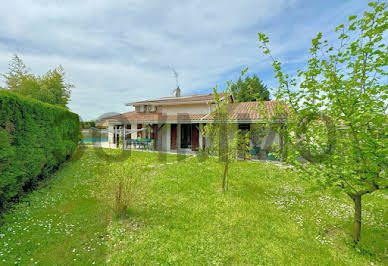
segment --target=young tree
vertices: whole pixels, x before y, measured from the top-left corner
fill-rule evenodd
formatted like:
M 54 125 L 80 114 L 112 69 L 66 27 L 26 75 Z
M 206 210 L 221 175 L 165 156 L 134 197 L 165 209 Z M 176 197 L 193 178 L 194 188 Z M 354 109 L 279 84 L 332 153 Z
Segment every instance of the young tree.
M 231 95 L 230 84 L 228 81 L 228 88 L 224 91 L 222 99 L 214 87 L 215 102 L 216 101 L 213 112 L 211 114 L 215 122 L 207 124 L 204 128 L 204 133 L 205 137 L 209 138 L 211 143 L 207 146 L 207 150 L 209 153 L 217 155 L 219 158 L 219 162 L 223 164 L 224 168 L 222 182 L 222 189 L 224 193 L 228 188 L 228 174 L 230 165 L 236 158 L 239 152 L 243 152 L 247 150 L 246 146 L 248 146 L 249 140 L 237 129 L 237 124 L 233 123 L 232 113 L 233 105 L 229 95 Z
M 261 101 L 266 101 L 270 100 L 270 94 L 266 85 L 264 85 L 262 81 L 258 78 L 256 74 L 254 74 L 253 77 L 246 76 L 244 82 L 241 77 L 237 80 L 236 84 L 231 84 L 231 89 L 235 97 L 235 101 L 238 102 Z
M 9 65 L 9 69 L 7 73 L 1 75 L 5 78 L 6 84 L 6 88 L 15 90 L 19 88 L 20 88 L 23 78 L 25 78 L 30 75 L 28 68 L 26 66 L 22 60 L 19 56 L 15 54 L 12 59 Z
M 356 245 L 360 239 L 361 225 L 361 201 L 363 195 L 388 187 L 387 178 L 388 152 L 387 139 L 387 101 L 388 97 L 387 74 L 388 50 L 384 38 L 388 25 L 388 14 L 385 3 L 369 3 L 370 10 L 364 12 L 363 17 L 349 16 L 349 25 L 340 25 L 335 30 L 338 34 L 338 47 L 329 46 L 320 33 L 313 39 L 307 70 L 298 70 L 298 76 L 303 79 L 298 87 L 296 80 L 283 73 L 281 63 L 273 58 L 268 47 L 269 40 L 263 33 L 259 33 L 260 48 L 273 59 L 274 71 L 279 82 L 277 97 L 286 99 L 290 111 L 285 132 L 287 139 L 287 152 L 285 159 L 295 165 L 310 177 L 314 177 L 318 184 L 323 187 L 333 187 L 346 193 L 354 203 L 353 241 Z M 300 163 L 302 157 L 304 162 Z

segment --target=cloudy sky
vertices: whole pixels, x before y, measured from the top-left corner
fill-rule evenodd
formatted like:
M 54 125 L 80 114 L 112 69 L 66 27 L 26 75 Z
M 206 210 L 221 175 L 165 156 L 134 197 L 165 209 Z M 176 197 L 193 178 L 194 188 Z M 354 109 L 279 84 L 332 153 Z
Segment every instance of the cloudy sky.
M 270 87 L 277 87 L 269 60 L 258 49 L 257 32 L 264 32 L 270 37 L 272 49 L 276 57 L 285 63 L 287 69 L 291 74 L 305 65 L 310 42 L 317 32 L 322 32 L 329 40 L 333 37 L 332 30 L 339 24 L 346 22 L 349 15 L 362 13 L 367 5 L 367 0 L 243 0 L 183 1 L 79 0 L 4 0 L 0 10 L 0 73 L 6 73 L 11 56 L 16 53 L 20 56 L 33 73 L 40 74 L 61 64 L 65 68 L 67 80 L 77 86 L 73 89 L 70 106 L 71 110 L 79 114 L 83 120 L 93 119 L 106 112 L 126 112 L 130 108 L 123 105 L 128 102 L 171 95 L 176 84 L 170 67 L 174 67 L 179 74 L 179 82 L 184 94 L 211 92 L 213 87 L 224 88 L 226 80 L 237 80 L 240 70 L 247 66 L 250 74 L 255 73 Z M 0 80 L 2 86 L 5 80 Z

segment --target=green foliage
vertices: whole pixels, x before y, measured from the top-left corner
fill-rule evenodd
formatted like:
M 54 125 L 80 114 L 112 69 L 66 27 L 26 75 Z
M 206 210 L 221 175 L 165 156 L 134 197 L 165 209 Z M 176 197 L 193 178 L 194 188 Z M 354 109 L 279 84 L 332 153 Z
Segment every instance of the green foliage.
M 11 61 L 11 62 L 9 66 L 9 70 L 7 74 L 3 74 L 3 76 L 6 80 L 6 87 L 15 89 L 20 87 L 22 82 L 22 78 L 28 76 L 29 74 L 29 70 L 20 57 L 15 54 Z
M 231 85 L 231 89 L 235 97 L 235 101 L 238 102 L 262 101 L 270 101 L 270 94 L 266 85 L 265 86 L 255 73 L 252 77 L 246 76 L 244 80 L 240 77 L 236 83 Z
M 16 92 L 22 95 L 26 96 L 51 104 L 58 105 L 64 107 L 68 104 L 70 98 L 71 90 L 74 86 L 72 84 L 66 83 L 64 79 L 65 73 L 63 67 L 61 66 L 48 71 L 44 76 L 37 76 L 30 73 L 29 70 L 20 58 L 15 54 L 9 66 L 9 71 L 5 74 L 3 76 L 6 82 L 6 89 Z
M 230 98 L 226 96 L 231 94 L 229 89 L 225 90 L 224 93 L 225 97 L 221 99 L 219 94 L 217 92 L 215 88 L 214 90 L 215 100 L 216 102 L 214 106 L 212 106 L 213 110 L 211 114 L 213 118 L 214 123 L 209 123 L 205 125 L 204 130 L 204 135 L 210 139 L 211 144 L 208 145 L 207 149 L 211 154 L 215 154 L 219 156 L 219 160 L 224 163 L 228 162 L 234 158 L 236 154 L 237 148 L 237 142 L 233 140 L 237 139 L 237 124 L 232 123 L 233 121 L 230 115 L 232 106 Z
M 214 90 L 215 100 L 216 102 L 211 113 L 214 122 L 205 125 L 203 135 L 210 139 L 210 143 L 206 148 L 209 153 L 217 155 L 219 157 L 219 161 L 224 164 L 224 172 L 222 182 L 222 188 L 224 192 L 228 187 L 228 174 L 229 166 L 237 157 L 238 153 L 242 153 L 246 154 L 248 151 L 249 140 L 247 136 L 241 134 L 240 130 L 236 129 L 238 124 L 234 123 L 231 115 L 233 106 L 230 98 L 231 92 L 230 88 L 232 83 L 227 81 L 228 87 L 223 93 L 224 97 L 221 99 L 215 87 Z
M 258 136 L 263 137 L 273 132 L 277 133 L 279 137 L 279 144 L 273 144 L 267 152 L 270 152 L 269 156 L 273 159 L 275 158 L 283 160 L 286 155 L 287 157 L 287 145 L 285 145 L 288 138 L 288 133 L 287 122 L 286 118 L 288 117 L 289 113 L 287 105 L 285 101 L 276 101 L 276 103 L 273 107 L 274 116 L 268 116 L 268 107 L 263 103 L 259 103 L 256 110 L 262 119 L 253 127 L 252 133 Z
M 132 199 L 133 191 L 138 188 L 134 182 L 136 180 L 134 176 L 142 174 L 140 172 L 142 169 L 139 164 L 138 167 L 134 167 L 131 163 L 131 161 L 127 161 L 116 163 L 118 162 L 111 163 L 112 167 L 110 171 L 105 174 L 105 179 L 103 182 L 104 184 L 99 191 L 98 196 L 104 200 L 105 204 L 114 215 L 119 216 L 125 216 L 127 210 L 131 203 Z
M 252 131 L 249 131 L 245 132 L 241 130 L 240 129 L 237 133 L 236 139 L 237 145 L 237 152 L 238 156 L 242 156 L 244 159 L 246 155 L 250 156 L 249 149 L 250 151 L 250 140 L 252 137 Z
M 298 87 L 295 79 L 282 72 L 281 63 L 274 59 L 273 64 L 274 70 L 279 82 L 278 98 L 285 99 L 291 110 L 286 124 L 287 152 L 286 160 L 301 168 L 308 178 L 315 177 L 318 186 L 339 188 L 350 196 L 355 204 L 354 242 L 358 243 L 361 224 L 361 196 L 388 187 L 387 176 L 388 141 L 387 132 L 388 118 L 386 112 L 387 108 L 388 90 L 387 80 L 388 48 L 384 39 L 388 25 L 388 14 L 385 3 L 370 3 L 371 11 L 365 11 L 363 17 L 349 16 L 349 25 L 340 25 L 335 30 L 338 34 L 338 47 L 329 46 L 320 33 L 313 39 L 307 69 L 298 71 L 298 75 L 302 80 Z M 269 40 L 264 34 L 259 33 L 260 46 L 266 54 L 270 54 L 268 47 Z M 302 158 L 305 162 L 300 164 Z
M 78 115 L 70 112 L 64 108 L 50 105 L 12 93 L 8 91 L 0 91 L 0 182 L 0 209 L 10 199 L 19 195 L 22 191 L 27 189 L 41 178 L 46 177 L 48 173 L 56 168 L 71 155 L 77 146 L 79 139 L 79 124 Z
M 95 124 L 95 122 L 93 121 L 81 121 L 80 124 L 82 129 L 88 129 L 92 127 L 96 127 Z

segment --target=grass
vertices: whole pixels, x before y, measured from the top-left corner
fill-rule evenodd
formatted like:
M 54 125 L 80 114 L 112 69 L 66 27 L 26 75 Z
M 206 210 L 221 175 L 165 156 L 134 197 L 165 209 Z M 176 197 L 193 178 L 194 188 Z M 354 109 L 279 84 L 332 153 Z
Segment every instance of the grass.
M 79 152 L 54 175 L 4 216 L 0 228 L 0 263 L 7 264 L 106 264 L 118 265 L 139 264 L 252 264 L 365 265 L 383 265 L 387 263 L 387 225 L 387 192 L 379 192 L 365 196 L 363 203 L 363 226 L 360 244 L 355 248 L 351 245 L 352 203 L 346 196 L 332 194 L 328 191 L 313 192 L 309 183 L 283 167 L 272 163 L 258 162 L 236 162 L 230 170 L 230 182 L 229 191 L 223 194 L 220 189 L 222 169 L 214 158 L 201 162 L 195 157 L 181 157 L 145 152 L 135 152 L 118 155 L 122 151 L 87 148 Z M 113 210 L 115 193 L 119 179 L 125 180 L 125 199 L 129 209 L 118 215 Z

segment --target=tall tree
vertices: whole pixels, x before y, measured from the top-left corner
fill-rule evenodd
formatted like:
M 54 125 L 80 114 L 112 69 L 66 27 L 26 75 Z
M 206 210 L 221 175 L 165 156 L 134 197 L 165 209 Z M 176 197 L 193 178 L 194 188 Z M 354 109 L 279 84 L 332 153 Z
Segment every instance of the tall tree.
M 30 73 L 28 69 L 19 56 L 14 55 L 9 66 L 9 69 L 7 73 L 2 75 L 4 76 L 6 83 L 6 89 L 8 89 L 23 95 L 48 103 L 65 107 L 68 103 L 71 95 L 71 90 L 74 86 L 70 83 L 66 83 L 64 78 L 65 74 L 63 67 L 61 66 L 48 71 L 44 76 L 37 76 Z
M 41 90 L 41 94 L 39 96 L 40 100 L 53 104 L 60 105 L 66 107 L 69 101 L 71 93 L 71 89 L 74 85 L 65 82 L 64 78 L 65 74 L 63 67 L 59 65 L 59 67 L 52 69 L 54 70 L 49 70 L 46 74 L 39 78 L 39 82 Z
M 266 85 L 260 80 L 255 73 L 252 77 L 246 76 L 244 80 L 240 77 L 236 83 L 231 85 L 231 89 L 235 97 L 236 102 L 262 101 L 266 101 L 270 100 L 270 94 L 268 89 Z
M 298 75 L 303 80 L 298 87 L 296 80 L 283 73 L 281 63 L 273 58 L 268 47 L 269 40 L 263 33 L 259 33 L 260 48 L 273 59 L 274 71 L 279 82 L 277 97 L 285 99 L 290 107 L 290 111 L 285 132 L 287 139 L 287 153 L 284 159 L 294 164 L 311 179 L 313 176 L 319 186 L 336 188 L 335 191 L 341 191 L 347 194 L 354 203 L 353 241 L 356 245 L 360 239 L 362 213 L 361 208 L 362 197 L 375 191 L 388 188 L 387 174 L 388 170 L 387 104 L 388 94 L 387 76 L 388 50 L 386 39 L 386 31 L 388 27 L 388 14 L 385 3 L 372 2 L 361 18 L 350 16 L 348 26 L 340 25 L 335 30 L 338 34 L 338 47 L 329 46 L 320 33 L 312 41 L 307 69 L 298 71 Z

